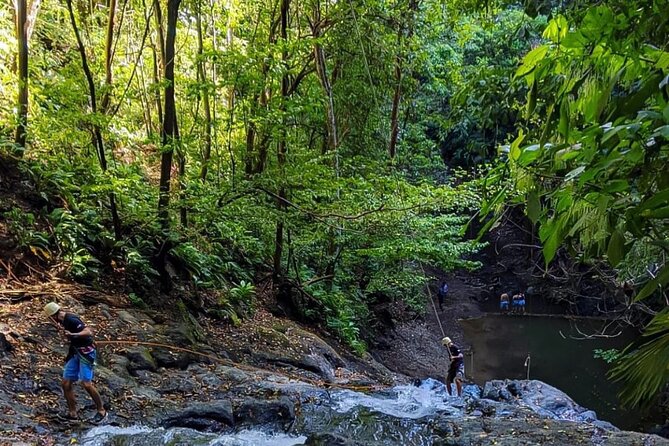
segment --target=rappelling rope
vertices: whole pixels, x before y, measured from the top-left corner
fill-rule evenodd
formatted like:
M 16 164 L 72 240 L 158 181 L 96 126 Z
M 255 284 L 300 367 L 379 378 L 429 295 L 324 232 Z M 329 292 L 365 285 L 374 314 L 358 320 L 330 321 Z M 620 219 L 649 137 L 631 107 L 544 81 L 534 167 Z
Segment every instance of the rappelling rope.
M 427 291 L 438 323 L 443 336 L 446 337 L 445 332 L 435 305 L 434 301 L 429 285 L 429 280 L 426 284 Z M 421 264 L 421 269 L 424 277 L 426 277 L 426 275 L 423 267 Z

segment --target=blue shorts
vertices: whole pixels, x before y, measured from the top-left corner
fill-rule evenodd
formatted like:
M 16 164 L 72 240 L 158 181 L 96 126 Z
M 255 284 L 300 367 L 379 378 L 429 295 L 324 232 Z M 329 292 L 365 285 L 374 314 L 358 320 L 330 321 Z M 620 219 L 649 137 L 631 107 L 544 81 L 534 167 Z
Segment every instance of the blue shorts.
M 525 300 L 519 300 L 518 302 L 518 306 L 523 307 L 525 306 Z
M 72 358 L 68 360 L 65 364 L 63 372 L 63 378 L 74 382 L 79 381 L 86 382 L 90 382 L 93 380 L 94 372 L 94 363 L 84 359 L 79 354 L 75 354 Z M 95 352 L 88 354 L 94 360 L 95 358 Z
M 500 303 L 500 309 L 508 309 L 509 307 L 509 303 L 507 301 L 503 301 L 501 302 Z

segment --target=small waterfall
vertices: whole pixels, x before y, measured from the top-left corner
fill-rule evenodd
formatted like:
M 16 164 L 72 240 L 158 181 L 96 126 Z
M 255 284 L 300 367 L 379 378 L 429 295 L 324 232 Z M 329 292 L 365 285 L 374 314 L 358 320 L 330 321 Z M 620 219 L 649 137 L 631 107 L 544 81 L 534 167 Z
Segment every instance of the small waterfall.
M 451 418 L 465 415 L 465 401 L 469 396 L 478 397 L 479 388 L 475 386 L 465 386 L 463 397 L 449 396 L 444 385 L 439 381 L 428 379 L 417 385 L 403 385 L 370 394 L 347 390 L 332 391 L 329 398 L 324 398 L 302 406 L 300 413 L 289 433 L 278 433 L 265 430 L 266 426 L 232 433 L 205 433 L 185 428 L 153 429 L 141 426 L 135 426 L 123 428 L 107 426 L 93 428 L 78 440 L 82 446 L 163 446 L 167 445 L 218 446 L 285 446 L 302 445 L 311 437 L 318 438 L 323 435 L 332 435 L 355 440 L 361 444 L 381 444 L 411 446 L 425 446 L 433 444 L 432 423 L 436 416 Z
M 332 394 L 333 409 L 341 413 L 345 413 L 356 407 L 364 407 L 373 411 L 399 418 L 417 419 L 441 412 L 459 412 L 464 406 L 463 398 L 448 395 L 445 385 L 433 379 L 426 379 L 418 386 L 409 385 L 397 386 L 387 391 L 373 394 L 367 394 L 346 390 Z M 465 395 L 474 391 L 466 388 Z

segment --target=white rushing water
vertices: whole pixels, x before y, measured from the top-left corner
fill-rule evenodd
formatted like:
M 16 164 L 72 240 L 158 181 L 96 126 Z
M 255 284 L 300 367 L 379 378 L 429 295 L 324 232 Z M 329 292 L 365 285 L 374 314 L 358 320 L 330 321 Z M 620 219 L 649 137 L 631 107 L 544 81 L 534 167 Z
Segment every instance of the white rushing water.
M 230 434 L 207 434 L 188 429 L 177 428 L 173 429 L 153 429 L 142 426 L 119 427 L 107 426 L 95 427 L 87 432 L 81 440 L 81 446 L 96 446 L 107 445 L 114 438 L 124 437 L 129 445 L 136 445 L 149 444 L 153 445 L 164 444 L 192 444 L 212 446 L 288 446 L 303 445 L 306 440 L 305 436 L 294 436 L 283 434 L 269 433 L 257 430 L 243 430 L 239 432 Z
M 479 391 L 476 386 L 465 386 L 464 397 L 450 396 L 441 382 L 429 378 L 419 385 L 404 385 L 371 394 L 345 390 L 331 392 L 329 400 L 325 399 L 319 404 L 312 406 L 312 411 L 302 417 L 302 425 L 297 427 L 296 432 L 310 434 L 328 433 L 390 445 L 431 445 L 431 435 L 423 418 L 439 414 L 455 417 L 464 413 L 465 397 Z M 164 446 L 168 445 L 191 446 L 292 446 L 305 444 L 307 437 L 259 429 L 252 429 L 226 434 L 200 432 L 187 428 L 154 429 L 138 425 L 127 427 L 104 426 L 93 428 L 77 440 L 83 446 L 121 445 L 126 446 Z
M 333 407 L 337 412 L 345 413 L 356 407 L 365 407 L 374 411 L 401 418 L 417 419 L 440 412 L 461 408 L 465 405 L 463 398 L 455 396 L 449 396 L 444 385 L 440 382 L 432 379 L 427 379 L 418 386 L 407 385 L 395 387 L 388 392 L 372 395 L 346 390 L 332 394 Z

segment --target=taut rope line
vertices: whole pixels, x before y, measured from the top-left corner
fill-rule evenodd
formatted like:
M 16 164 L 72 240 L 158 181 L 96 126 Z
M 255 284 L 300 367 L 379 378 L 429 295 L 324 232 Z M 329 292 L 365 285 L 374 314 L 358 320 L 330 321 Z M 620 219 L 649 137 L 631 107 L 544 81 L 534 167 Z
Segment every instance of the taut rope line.
M 438 313 L 432 295 L 431 291 L 429 287 L 429 281 L 426 285 L 427 291 L 437 320 L 441 331 L 442 332 L 442 336 L 446 336 Z M 425 278 L 425 272 L 423 267 L 421 264 L 421 269 Z

